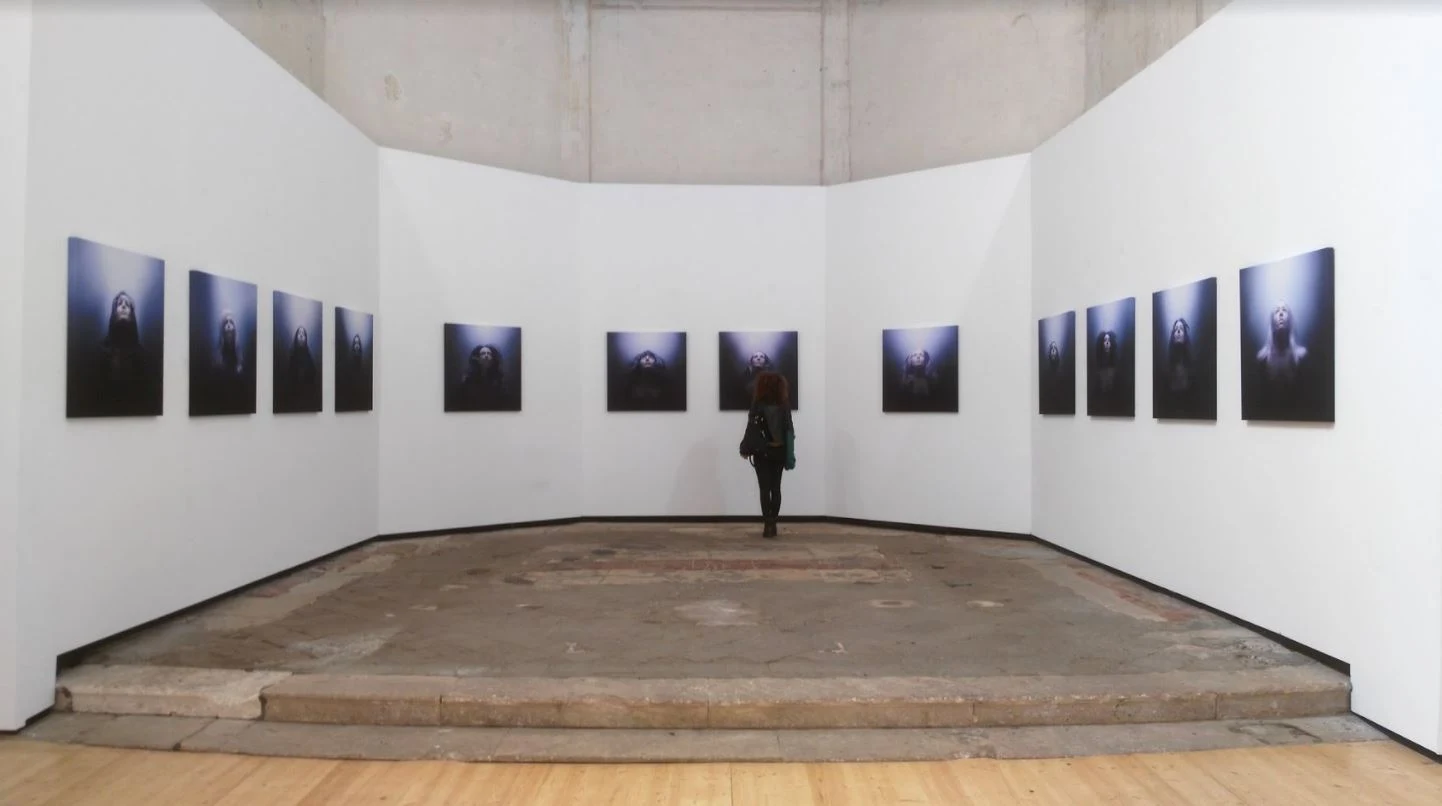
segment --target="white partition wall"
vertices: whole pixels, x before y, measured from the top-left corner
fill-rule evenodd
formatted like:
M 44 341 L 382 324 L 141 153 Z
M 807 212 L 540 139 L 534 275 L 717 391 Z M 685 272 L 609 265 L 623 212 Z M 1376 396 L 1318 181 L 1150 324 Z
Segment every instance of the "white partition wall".
M 25 227 L 25 179 L 27 163 L 31 21 L 30 0 L 0 4 L 0 378 L 14 379 L 21 376 L 21 328 Z M 18 644 L 18 540 L 20 404 L 23 398 L 20 385 L 8 383 L 0 388 L 0 731 L 18 728 L 26 717 L 17 706 Z
M 1030 532 L 1030 409 L 1026 390 L 1030 369 L 1030 181 L 1027 155 L 831 187 L 827 193 L 827 396 L 829 408 L 829 515 L 844 517 L 1021 533 Z M 957 324 L 959 349 L 959 399 L 956 413 L 884 413 L 882 403 L 882 329 Z
M 583 186 L 577 255 L 584 301 L 573 365 L 582 378 L 584 512 L 589 515 L 759 515 L 754 470 L 737 454 L 746 413 L 719 410 L 719 331 L 798 330 L 797 469 L 784 477 L 782 511 L 790 515 L 822 515 L 826 511 L 825 490 L 827 400 L 825 395 L 824 190 L 820 188 L 628 186 Z M 686 331 L 688 408 L 685 412 L 607 412 L 606 339 L 607 331 Z
M 1337 5 L 1238 1 L 1033 155 L 1034 318 L 1076 309 L 1081 331 L 1086 307 L 1131 295 L 1137 297 L 1137 416 L 1131 421 L 1087 417 L 1085 361 L 1078 361 L 1078 415 L 1034 419 L 1034 530 L 1037 535 L 1300 641 L 1351 663 L 1355 711 L 1433 750 L 1438 749 L 1442 654 L 1442 356 L 1433 346 L 1442 275 L 1438 273 L 1442 116 L 1433 100 L 1442 95 L 1442 10 L 1420 4 Z M 1326 247 L 1336 248 L 1336 424 L 1311 425 L 1241 421 L 1239 269 Z M 1206 277 L 1219 278 L 1217 422 L 1165 422 L 1152 419 L 1151 293 Z
M 573 517 L 584 513 L 581 501 L 581 384 L 590 363 L 577 353 L 582 297 L 574 246 L 579 187 L 571 183 L 392 150 L 381 149 L 380 287 L 384 316 L 377 327 L 383 348 L 378 373 L 378 404 L 383 410 L 381 444 L 381 532 L 386 534 Z M 445 412 L 443 391 L 443 323 L 521 327 L 521 412 Z
M 376 531 L 378 425 L 376 413 L 336 415 L 331 392 L 333 305 L 376 312 L 376 147 L 200 2 L 140 5 L 58 4 L 35 8 L 33 28 L 24 291 L 20 580 L 22 677 L 19 708 L 26 717 L 51 704 L 55 655 L 372 536 Z M 67 239 L 74 235 L 165 260 L 164 416 L 78 420 L 66 418 Z M 256 415 L 194 418 L 188 416 L 188 274 L 193 267 L 259 285 Z M 324 412 L 317 414 L 272 415 L 271 292 L 276 289 L 323 301 Z

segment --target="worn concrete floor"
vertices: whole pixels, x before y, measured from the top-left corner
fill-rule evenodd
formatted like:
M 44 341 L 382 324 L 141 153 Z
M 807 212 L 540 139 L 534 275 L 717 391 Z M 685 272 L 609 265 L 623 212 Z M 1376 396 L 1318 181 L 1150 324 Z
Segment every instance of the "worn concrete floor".
M 584 524 L 376 543 L 104 645 L 78 659 L 79 663 L 209 667 L 335 674 L 666 678 L 1067 675 L 1258 669 L 1314 662 L 1250 631 L 1034 543 L 993 538 L 945 536 L 825 524 L 785 525 L 781 541 L 762 540 L 752 525 Z

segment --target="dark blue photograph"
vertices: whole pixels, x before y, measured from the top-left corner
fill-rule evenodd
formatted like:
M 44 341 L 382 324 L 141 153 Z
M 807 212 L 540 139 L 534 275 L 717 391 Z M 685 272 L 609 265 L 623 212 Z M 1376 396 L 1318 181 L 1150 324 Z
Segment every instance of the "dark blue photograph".
M 323 355 L 323 307 L 321 302 L 274 290 L 273 295 L 273 412 L 278 413 L 319 413 L 323 406 L 322 377 Z
M 608 398 L 608 411 L 685 411 L 687 407 L 687 334 L 683 332 L 611 332 L 607 334 Z
M 1159 419 L 1215 420 L 1217 416 L 1217 278 L 1210 278 L 1190 284 L 1154 293 L 1152 318 L 1153 338 L 1153 417 Z
M 792 410 L 799 410 L 798 379 L 798 331 L 763 331 L 758 332 L 722 332 L 719 336 L 719 393 L 721 410 L 748 410 L 752 404 L 756 379 L 762 372 L 776 372 L 788 381 Z
M 1064 312 L 1038 321 L 1039 373 L 1039 413 L 1043 415 L 1074 415 L 1076 411 L 1076 356 L 1075 341 L 1076 315 L 1075 311 Z
M 1240 271 L 1240 307 L 1242 419 L 1247 420 L 1334 422 L 1335 250 L 1329 247 L 1265 264 L 1245 268 Z
M 360 412 L 371 411 L 373 407 L 373 337 L 374 319 L 373 314 L 337 307 L 335 311 L 335 411 L 340 412 Z
M 1127 298 L 1110 303 L 1089 308 L 1087 312 L 1088 384 L 1087 413 L 1091 416 L 1118 417 L 1135 417 L 1135 375 L 1136 359 L 1135 330 L 1135 298 Z
M 194 269 L 190 273 L 190 416 L 254 414 L 256 410 L 256 372 L 258 291 L 255 284 L 222 277 Z
M 66 416 L 70 418 L 160 416 L 163 410 L 164 308 L 164 260 L 74 237 L 68 240 L 67 363 Z
M 882 338 L 882 408 L 885 413 L 954 413 L 959 411 L 959 327 L 955 325 L 883 330 Z
M 448 412 L 487 412 L 520 411 L 522 407 L 522 347 L 521 328 L 517 327 L 453 324 L 445 324 L 443 333 L 444 349 L 444 410 Z

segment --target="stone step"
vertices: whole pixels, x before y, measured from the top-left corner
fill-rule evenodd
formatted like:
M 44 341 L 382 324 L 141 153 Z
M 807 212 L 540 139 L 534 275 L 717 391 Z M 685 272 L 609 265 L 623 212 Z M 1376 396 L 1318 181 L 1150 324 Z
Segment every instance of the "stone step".
M 1092 725 L 1298 717 L 1348 713 L 1351 689 L 1346 677 L 1319 666 L 1296 666 L 1239 672 L 1176 672 L 1134 675 L 967 678 L 662 679 L 541 678 L 469 678 L 378 676 L 293 675 L 262 690 L 263 720 L 298 723 L 421 726 L 640 729 L 776 729 L 943 728 L 1058 725 Z
M 702 730 L 397 727 L 285 723 L 265 721 L 71 713 L 55 713 L 26 728 L 21 734 L 30 740 L 108 747 L 285 757 L 400 761 L 409 760 L 540 763 L 645 763 L 940 761 L 971 758 L 1014 759 L 1181 752 L 1291 745 L 1386 740 L 1385 736 L 1354 715 L 1309 717 L 1284 720 L 1217 720 L 1137 725 L 1103 725 L 935 729 L 783 730 Z
M 131 666 L 81 667 L 64 673 L 57 685 L 56 710 L 89 713 L 235 718 L 297 723 L 414 726 L 644 729 L 734 729 L 959 728 L 974 727 L 1109 724 L 1284 718 L 1348 713 L 1351 689 L 1347 677 L 1320 666 L 1303 665 L 1234 672 L 1174 672 L 1130 675 L 1072 676 L 699 679 L 501 678 L 305 674 Z

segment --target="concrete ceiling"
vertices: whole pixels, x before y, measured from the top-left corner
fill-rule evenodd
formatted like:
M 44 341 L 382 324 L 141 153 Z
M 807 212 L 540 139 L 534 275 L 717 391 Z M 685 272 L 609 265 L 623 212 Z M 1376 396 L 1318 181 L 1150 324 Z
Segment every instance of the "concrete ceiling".
M 234 27 L 381 145 L 578 181 L 740 184 L 832 184 L 1029 151 L 1160 56 L 1226 4 L 1225 0 L 323 0 L 206 0 Z

